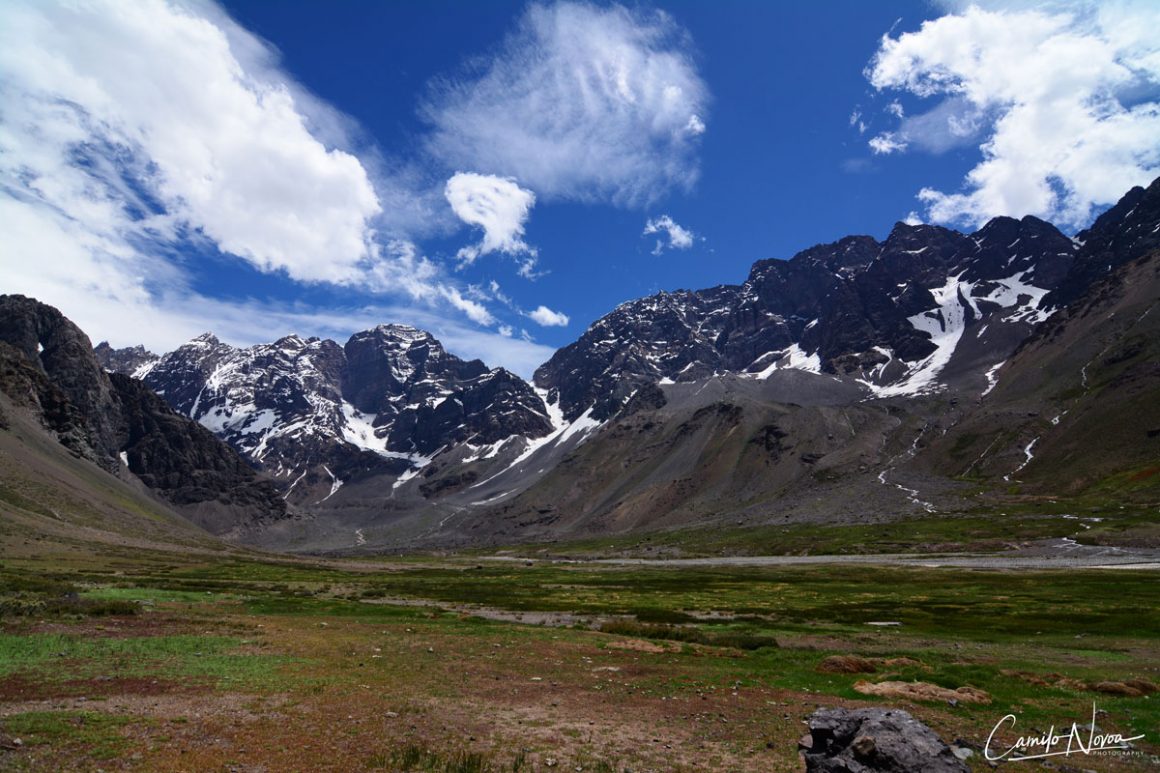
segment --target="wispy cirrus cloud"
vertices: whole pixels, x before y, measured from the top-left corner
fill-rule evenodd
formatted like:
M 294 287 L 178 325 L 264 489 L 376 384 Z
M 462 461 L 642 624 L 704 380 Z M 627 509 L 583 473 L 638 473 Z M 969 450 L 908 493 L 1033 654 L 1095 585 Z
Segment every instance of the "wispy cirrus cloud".
M 435 82 L 420 111 L 432 127 L 427 146 L 435 158 L 450 166 L 513 178 L 545 198 L 611 202 L 622 205 L 647 204 L 670 190 L 690 187 L 698 175 L 696 152 L 699 137 L 704 131 L 709 92 L 698 74 L 689 37 L 665 12 L 561 1 L 553 5 L 533 4 L 497 53 L 481 67 L 458 77 Z
M 966 176 L 962 193 L 923 188 L 918 195 L 932 221 L 977 224 L 997 215 L 1039 215 L 1066 226 L 1083 226 L 1098 207 L 1114 202 L 1127 186 L 1146 183 L 1160 173 L 1160 35 L 1160 7 L 1152 2 L 1049 2 L 1033 3 L 1011 2 L 945 3 L 950 12 L 913 32 L 884 36 L 866 75 L 877 89 L 942 101 L 922 115 L 901 117 L 899 127 L 871 138 L 870 147 L 880 155 L 916 149 L 934 152 L 978 142 L 983 158 Z

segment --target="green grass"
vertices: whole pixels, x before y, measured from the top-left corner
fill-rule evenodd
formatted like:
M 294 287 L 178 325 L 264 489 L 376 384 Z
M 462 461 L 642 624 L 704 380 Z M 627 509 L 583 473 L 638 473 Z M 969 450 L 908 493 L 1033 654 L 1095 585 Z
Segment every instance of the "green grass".
M 1141 571 L 997 571 L 853 565 L 769 567 L 652 567 L 593 564 L 490 562 L 472 558 L 392 564 L 391 571 L 344 571 L 330 564 L 225 561 L 216 574 L 212 564 L 149 563 L 114 575 L 91 570 L 6 570 L 16 592 L 53 594 L 79 587 L 84 600 L 148 605 L 135 625 L 122 625 L 105 636 L 42 632 L 29 618 L 8 619 L 0 629 L 0 681 L 10 676 L 52 682 L 110 677 L 147 677 L 218 689 L 289 693 L 299 700 L 346 691 L 361 694 L 364 684 L 421 684 L 425 698 L 455 700 L 458 682 L 443 675 L 482 667 L 525 680 L 529 675 L 554 677 L 554 665 L 526 654 L 548 652 L 573 663 L 577 651 L 616 653 L 605 647 L 618 637 L 649 638 L 729 648 L 719 651 L 687 646 L 667 653 L 630 653 L 641 672 L 600 683 L 608 695 L 686 696 L 763 686 L 868 701 L 853 688 L 859 679 L 925 681 L 951 688 L 970 685 L 989 692 L 992 706 L 959 705 L 952 712 L 981 726 L 1012 710 L 1024 724 L 1083 720 L 1094 699 L 1123 728 L 1151 734 L 1160 726 L 1160 696 L 1129 698 L 1094 693 L 1081 683 L 1154 677 L 1160 654 L 1160 616 L 1155 614 L 1155 574 Z M 425 738 L 409 751 L 381 752 L 367 766 L 389 770 L 509 770 L 509 762 L 449 746 L 429 746 Z M 583 618 L 577 629 L 517 625 L 472 617 L 483 608 L 517 613 L 568 612 Z M 878 659 L 909 657 L 919 664 L 879 667 L 874 675 L 820 673 L 820 662 L 831 654 L 855 654 Z M 294 629 L 288 650 L 265 649 L 258 621 L 270 628 Z M 153 635 L 133 635 L 134 626 L 157 620 L 192 632 L 176 636 L 162 624 Z M 1067 677 L 1073 685 L 1038 684 L 1003 671 Z M 429 606 L 391 604 L 396 599 L 424 600 Z M 898 627 L 868 627 L 870 621 L 899 621 Z M 380 658 L 371 660 L 372 645 L 383 648 Z M 591 684 L 591 667 L 584 665 L 584 684 Z
M 135 721 L 130 718 L 95 712 L 55 711 L 21 713 L 5 717 L 0 725 L 8 735 L 20 738 L 25 748 L 34 753 L 41 748 L 48 747 L 58 754 L 63 751 L 82 755 L 93 760 L 114 760 L 120 757 L 127 746 L 127 741 L 119 732 L 121 728 Z
M 971 513 L 902 519 L 877 524 L 764 526 L 741 528 L 690 528 L 623 537 L 613 537 L 513 546 L 505 553 L 531 557 L 597 558 L 611 556 L 651 557 L 664 556 L 694 557 L 730 555 L 863 555 L 916 552 L 1001 551 L 1018 542 L 1066 537 L 1097 545 L 1096 536 L 1110 530 L 1123 530 L 1156 523 L 1155 509 L 1137 507 L 1127 510 L 1090 498 L 1082 501 L 988 504 Z M 1087 530 L 1075 520 L 1061 519 L 1064 513 L 1104 518 L 1097 529 Z
M 697 627 L 646 624 L 627 620 L 605 622 L 598 627 L 601 632 L 617 635 L 657 639 L 749 650 L 754 650 L 778 646 L 776 638 L 770 635 L 753 634 L 735 630 L 714 630 L 710 631 Z
M 83 598 L 95 600 L 156 603 L 179 602 L 194 604 L 236 599 L 241 597 L 234 594 L 217 593 L 216 598 L 213 591 L 193 591 L 162 588 L 122 587 L 99 587 L 85 590 L 80 593 Z
M 182 635 L 173 636 L 94 637 L 60 634 L 0 634 L 0 677 L 16 674 L 32 674 L 39 680 L 90 679 L 101 677 L 130 678 L 158 677 L 173 679 L 188 679 L 221 687 L 244 685 L 258 686 L 276 683 L 286 659 L 271 655 L 241 654 L 234 651 L 244 643 L 235 637 Z

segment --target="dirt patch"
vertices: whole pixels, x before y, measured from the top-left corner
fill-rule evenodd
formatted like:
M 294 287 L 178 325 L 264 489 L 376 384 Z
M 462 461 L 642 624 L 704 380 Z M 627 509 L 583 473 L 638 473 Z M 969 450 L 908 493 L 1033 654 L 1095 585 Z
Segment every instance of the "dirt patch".
M 28 626 L 16 629 L 10 632 L 25 634 L 54 634 L 92 638 L 123 638 L 178 635 L 192 632 L 194 629 L 189 622 L 177 620 L 166 615 L 153 613 L 143 613 L 139 615 L 115 618 L 87 619 L 76 621 L 41 621 Z
M 1032 672 L 1013 670 L 1002 670 L 1001 675 L 1017 678 L 1037 686 L 1089 691 L 1125 697 L 1138 697 L 1155 693 L 1158 688 L 1154 683 L 1144 679 L 1130 679 L 1122 681 L 1108 680 L 1093 683 L 1066 677 L 1057 673 L 1036 674 Z
M 193 693 L 208 690 L 209 686 L 200 686 L 187 680 L 181 683 L 161 679 L 116 677 L 101 677 L 60 681 L 56 682 L 15 674 L 0 679 L 0 704 L 21 701 L 46 700 L 60 698 L 99 698 L 117 695 L 157 695 L 173 693 Z
M 951 689 L 924 682 L 907 682 L 889 681 L 874 683 L 859 681 L 854 686 L 855 691 L 863 694 L 884 697 L 923 701 L 951 701 L 967 703 L 991 704 L 990 695 L 984 691 L 968 686 Z
M 1090 685 L 1089 689 L 1101 693 L 1126 697 L 1138 697 L 1152 693 L 1156 691 L 1156 686 L 1147 680 L 1137 679 L 1125 682 L 1115 681 L 1103 681 Z
M 851 674 L 864 673 L 875 673 L 880 668 L 894 669 L 911 667 L 926 668 L 920 661 L 907 657 L 884 658 L 880 657 L 869 658 L 856 655 L 831 655 L 822 660 L 816 670 L 822 673 Z
M 930 670 L 927 666 L 919 661 L 908 657 L 895 657 L 897 658 L 875 659 L 887 668 L 893 668 L 916 667 Z
M 615 649 L 657 654 L 669 652 L 679 652 L 681 648 L 680 644 L 673 642 L 655 642 L 638 639 L 627 639 L 609 642 L 605 645 L 607 649 Z
M 855 655 L 832 655 L 822 660 L 816 670 L 822 673 L 852 674 L 861 673 L 873 673 L 878 670 L 873 660 Z

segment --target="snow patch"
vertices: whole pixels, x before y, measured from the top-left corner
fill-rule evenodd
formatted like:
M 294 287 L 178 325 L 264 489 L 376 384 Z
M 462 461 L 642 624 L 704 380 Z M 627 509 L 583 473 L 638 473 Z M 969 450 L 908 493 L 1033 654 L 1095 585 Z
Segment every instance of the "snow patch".
M 343 481 L 337 478 L 331 470 L 327 466 L 323 465 L 323 468 L 332 479 L 331 491 L 316 504 L 320 504 L 334 495 L 343 485 Z
M 965 328 L 965 312 L 960 298 L 961 288 L 966 288 L 965 296 L 969 297 L 972 284 L 959 281 L 959 276 L 949 277 L 943 286 L 929 289 L 937 304 L 935 308 L 908 318 L 914 328 L 929 335 L 936 349 L 924 359 L 912 364 L 908 373 L 902 380 L 892 385 L 881 386 L 859 379 L 877 396 L 882 397 L 902 395 L 914 395 L 934 391 L 941 387 L 936 378 L 950 360 Z
M 296 486 L 302 479 L 307 473 L 307 471 L 303 471 L 291 484 L 282 498 L 285 500 L 289 497 L 290 494 Z
M 1006 322 L 1015 322 L 1022 321 L 1034 325 L 1046 319 L 1051 313 L 1039 308 L 1042 299 L 1048 291 L 1030 284 L 1026 278 L 1033 272 L 1029 269 L 1005 279 L 996 280 L 997 287 L 987 295 L 979 297 L 979 301 L 994 303 L 1004 308 L 1013 308 L 1013 312 L 1002 318 Z M 1024 303 L 1020 303 L 1020 298 L 1025 296 L 1029 299 Z
M 515 459 L 500 471 L 473 485 L 469 488 L 478 488 L 521 464 L 542 448 L 561 444 L 576 436 L 586 436 L 604 424 L 592 417 L 593 406 L 589 408 L 573 422 L 567 422 L 558 404 L 548 403 L 546 394 L 537 389 L 537 393 L 543 398 L 554 428 L 552 432 L 546 436 L 534 439 L 524 438 L 526 445 L 524 451 Z
M 1023 449 L 1025 454 L 1025 459 L 1012 473 L 1004 476 L 1004 481 L 1010 481 L 1011 476 L 1018 474 L 1023 469 L 1034 459 L 1033 450 L 1034 447 L 1040 438 L 1036 437 Z
M 763 370 L 753 376 L 759 380 L 766 380 L 776 371 L 782 369 L 795 369 L 820 374 L 821 370 L 820 356 L 816 352 L 808 355 L 796 342 L 786 349 L 769 353 L 761 357 L 758 361 L 772 355 L 779 355 Z
M 160 357 L 144 363 L 136 368 L 130 375 L 133 379 L 143 380 L 157 365 L 160 361 Z
M 1005 364 L 1005 360 L 997 363 L 986 371 L 985 375 L 987 382 L 987 386 L 981 394 L 983 396 L 989 394 L 997 384 L 997 371 Z
M 512 491 L 505 491 L 483 500 L 475 501 L 469 503 L 473 506 L 481 506 L 493 503 L 513 493 Z

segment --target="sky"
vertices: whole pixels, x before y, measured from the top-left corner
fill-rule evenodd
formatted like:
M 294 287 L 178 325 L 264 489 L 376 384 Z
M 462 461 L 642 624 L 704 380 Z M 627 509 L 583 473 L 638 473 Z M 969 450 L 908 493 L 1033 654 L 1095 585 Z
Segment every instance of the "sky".
M 756 259 L 781 258 L 852 233 L 884 238 L 897 221 L 935 223 L 970 232 L 994 216 L 1036 214 L 1074 234 L 1130 188 L 1160 176 L 1160 4 L 1151 0 L 959 2 L 839 0 L 811 3 L 741 1 L 631 3 L 374 0 L 0 0 L 0 291 L 23 293 L 55 305 L 97 340 L 166 352 L 206 330 L 237 346 L 295 334 L 336 338 L 389 321 L 429 329 L 453 352 L 528 375 L 619 303 L 652 293 L 742 282 Z

